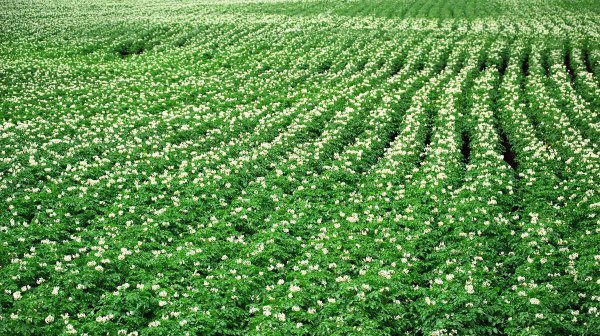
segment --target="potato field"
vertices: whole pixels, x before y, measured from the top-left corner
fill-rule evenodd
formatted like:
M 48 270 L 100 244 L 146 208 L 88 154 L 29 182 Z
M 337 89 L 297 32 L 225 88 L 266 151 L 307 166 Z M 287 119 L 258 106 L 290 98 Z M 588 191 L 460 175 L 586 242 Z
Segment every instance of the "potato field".
M 600 1 L 585 0 L 0 0 L 0 335 L 422 335 L 600 335 Z

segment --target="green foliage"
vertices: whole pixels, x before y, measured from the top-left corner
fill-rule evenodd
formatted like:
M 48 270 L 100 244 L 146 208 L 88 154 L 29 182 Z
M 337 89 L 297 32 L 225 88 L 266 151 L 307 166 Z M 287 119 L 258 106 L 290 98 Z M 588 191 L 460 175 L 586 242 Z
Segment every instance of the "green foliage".
M 597 335 L 600 330 L 600 237 L 599 232 L 600 186 L 600 52 L 597 2 L 584 0 L 453 0 L 444 2 L 427 0 L 127 1 L 75 1 L 69 2 L 8 0 L 0 14 L 4 24 L 0 30 L 0 300 L 0 335 L 476 335 Z

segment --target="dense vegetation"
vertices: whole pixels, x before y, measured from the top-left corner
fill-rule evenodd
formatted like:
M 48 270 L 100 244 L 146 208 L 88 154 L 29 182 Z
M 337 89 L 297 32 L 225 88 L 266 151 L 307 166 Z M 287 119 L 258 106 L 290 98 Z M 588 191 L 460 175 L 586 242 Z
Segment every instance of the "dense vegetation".
M 0 289 L 0 335 L 406 335 L 599 335 L 600 326 L 600 3 L 595 0 L 407 0 L 345 1 L 3 0 L 0 15 Z

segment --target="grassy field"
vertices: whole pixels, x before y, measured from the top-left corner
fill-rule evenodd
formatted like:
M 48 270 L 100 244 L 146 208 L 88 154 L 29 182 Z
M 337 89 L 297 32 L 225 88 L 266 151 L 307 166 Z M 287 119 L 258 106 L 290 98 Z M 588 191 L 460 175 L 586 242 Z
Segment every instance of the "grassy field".
M 360 0 L 338 1 L 296 0 L 125 0 L 0 0 L 0 290 L 0 335 L 600 335 L 600 3 L 596 0 Z

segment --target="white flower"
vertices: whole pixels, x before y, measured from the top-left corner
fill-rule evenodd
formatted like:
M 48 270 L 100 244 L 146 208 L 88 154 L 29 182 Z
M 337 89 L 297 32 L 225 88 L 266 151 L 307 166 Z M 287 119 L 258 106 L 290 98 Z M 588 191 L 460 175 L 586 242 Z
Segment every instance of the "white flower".
M 77 332 L 77 330 L 75 330 L 73 325 L 71 324 L 67 324 L 66 329 L 67 329 L 66 333 L 69 334 L 76 334 Z
M 12 295 L 14 300 L 17 301 L 15 300 L 20 300 L 22 297 L 21 292 L 19 291 L 15 291 Z
M 530 300 L 530 304 L 535 305 L 537 305 L 541 302 L 536 298 L 531 298 Z
M 391 279 L 392 273 L 393 275 L 393 270 L 380 270 L 378 273 L 378 275 L 387 279 Z
M 161 322 L 158 320 L 156 321 L 151 322 L 147 325 L 150 327 L 157 327 L 161 325 Z
M 55 319 L 53 315 L 49 315 L 45 318 L 45 322 L 48 324 L 52 323 L 52 321 L 53 323 Z
M 354 223 L 358 221 L 359 220 L 358 215 L 359 214 L 354 213 L 350 216 L 349 216 L 346 218 L 349 222 Z

